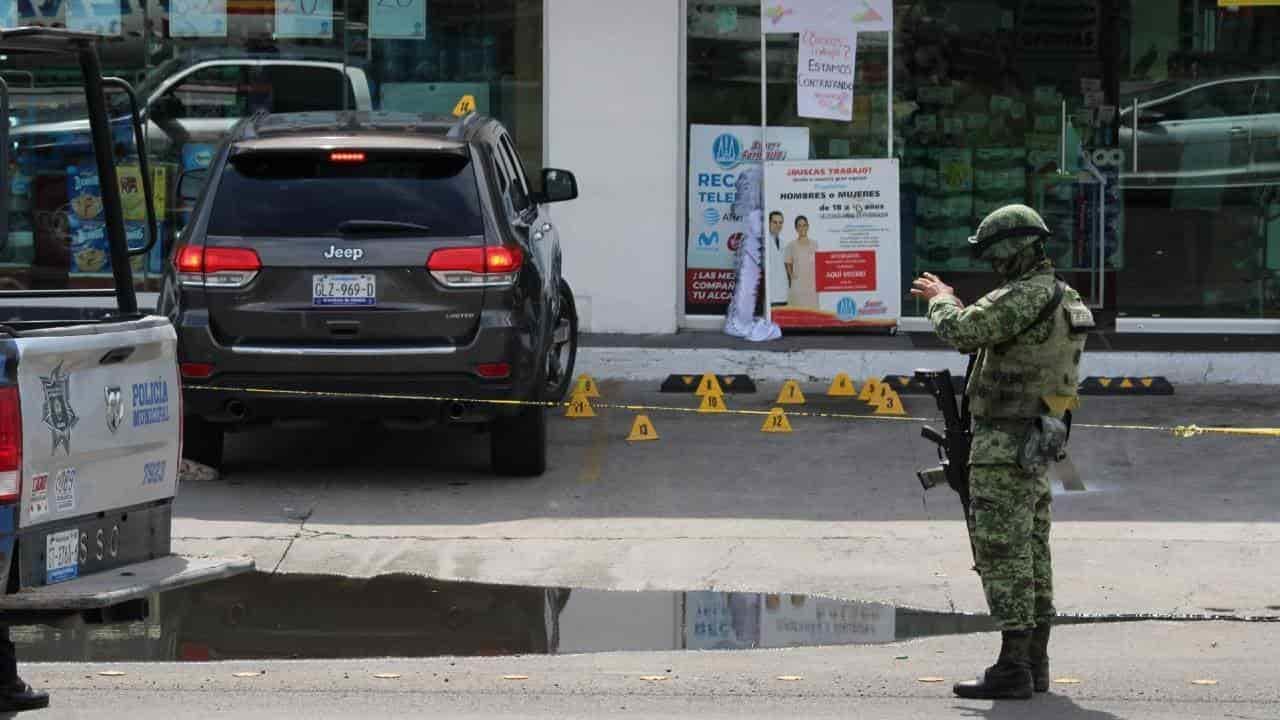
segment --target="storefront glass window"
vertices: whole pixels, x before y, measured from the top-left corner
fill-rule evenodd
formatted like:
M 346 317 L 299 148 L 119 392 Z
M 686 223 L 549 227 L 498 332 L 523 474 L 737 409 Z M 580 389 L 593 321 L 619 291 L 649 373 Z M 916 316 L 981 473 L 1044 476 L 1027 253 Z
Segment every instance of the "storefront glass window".
M 1275 190 L 1280 171 L 1280 6 L 1234 7 L 1210 0 L 926 0 L 895 3 L 893 116 L 896 157 L 900 158 L 903 279 L 927 270 L 946 277 L 966 297 L 975 298 L 998 282 L 988 269 L 969 259 L 965 239 L 985 214 L 1006 203 L 1027 203 L 1039 209 L 1054 232 L 1047 248 L 1063 276 L 1086 296 L 1104 322 L 1119 316 L 1280 318 L 1280 207 Z M 759 125 L 760 117 L 758 3 L 688 3 L 688 123 Z M 808 127 L 811 158 L 884 156 L 888 101 L 885 34 L 862 33 L 858 39 L 855 120 L 851 123 L 800 120 L 795 105 L 796 36 L 769 37 L 768 120 L 770 127 Z M 922 315 L 924 304 L 904 295 L 904 315 Z M 686 301 L 690 314 L 716 311 L 715 304 Z M 688 237 L 689 244 L 708 241 L 702 232 Z
M 687 18 L 687 100 L 689 168 L 698 168 L 703 157 L 714 152 L 715 134 L 695 134 L 695 126 L 736 126 L 744 144 L 741 162 L 759 162 L 759 153 L 751 154 L 750 143 L 758 141 L 761 118 L 760 66 L 760 3 L 749 0 L 710 3 L 689 2 Z M 888 154 L 887 57 L 888 32 L 859 33 L 855 61 L 855 92 L 852 123 L 798 118 L 796 85 L 799 40 L 797 35 L 771 34 L 768 39 L 767 110 L 769 128 L 802 129 L 808 136 L 807 148 L 798 157 L 793 144 L 776 136 L 769 139 L 793 151 L 786 159 L 815 159 L 861 157 L 884 157 Z M 733 225 L 720 221 L 732 202 L 732 181 L 739 164 L 721 163 L 718 182 L 730 185 L 698 189 L 699 173 L 693 172 L 688 181 L 695 185 L 689 210 L 698 218 L 711 215 L 718 221 L 708 228 L 707 223 L 690 222 L 686 239 L 685 306 L 687 315 L 724 315 L 733 286 L 735 249 Z M 780 147 L 772 147 L 770 157 L 777 160 Z M 759 293 L 761 309 L 765 293 Z M 788 238 L 795 231 L 783 231 Z
M 498 117 L 507 127 L 532 177 L 538 177 L 542 162 L 542 0 L 435 0 L 387 3 L 381 0 L 123 0 L 118 17 L 81 17 L 76 9 L 89 3 L 18 3 L 18 25 L 81 26 L 93 22 L 106 36 L 99 48 L 105 72 L 130 79 L 145 106 L 147 146 L 156 181 L 161 240 L 150 257 L 133 260 L 140 289 L 156 290 L 164 253 L 187 217 L 175 189 L 182 174 L 207 165 L 218 142 L 242 119 L 260 111 L 279 113 L 352 109 L 450 114 L 465 95 L 473 97 L 478 112 Z M 17 147 L 11 158 L 10 241 L 0 248 L 0 284 L 11 289 L 110 286 L 110 273 L 105 261 L 105 239 L 93 200 L 80 189 L 96 182 L 77 67 L 0 58 L 0 70 L 12 90 L 11 136 Z M 123 173 L 130 237 L 143 244 L 141 197 L 131 172 Z M 117 154 L 126 165 L 137 151 L 123 119 L 116 127 Z M 122 95 L 109 100 L 123 114 L 127 106 Z

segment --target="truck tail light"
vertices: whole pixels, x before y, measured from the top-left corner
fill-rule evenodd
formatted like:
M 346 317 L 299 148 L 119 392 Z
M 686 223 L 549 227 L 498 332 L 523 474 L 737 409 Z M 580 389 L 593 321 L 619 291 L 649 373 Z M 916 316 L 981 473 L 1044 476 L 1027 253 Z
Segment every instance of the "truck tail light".
M 187 287 L 238 288 L 245 287 L 253 281 L 262 267 L 260 259 L 255 250 L 247 248 L 221 247 L 210 247 L 186 245 L 178 249 L 174 261 L 180 282 Z
M 507 246 L 490 246 L 486 247 L 446 248 L 433 251 L 426 266 L 436 280 L 449 287 L 507 287 L 513 285 L 523 264 L 524 256 L 520 248 Z
M 183 378 L 190 379 L 207 379 L 213 375 L 215 368 L 213 364 L 207 363 L 186 362 L 180 364 L 180 372 Z
M 501 362 L 496 363 L 485 363 L 476 365 L 475 370 L 477 375 L 484 379 L 490 380 L 505 379 L 510 377 L 511 373 L 511 367 L 509 363 Z
M 22 462 L 22 429 L 18 388 L 16 385 L 0 387 L 0 504 L 13 504 L 19 502 Z

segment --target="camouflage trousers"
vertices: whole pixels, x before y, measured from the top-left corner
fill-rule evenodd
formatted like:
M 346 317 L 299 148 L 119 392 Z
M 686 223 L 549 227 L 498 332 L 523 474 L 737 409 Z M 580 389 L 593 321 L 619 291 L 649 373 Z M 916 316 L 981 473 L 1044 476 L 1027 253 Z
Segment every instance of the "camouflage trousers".
M 1047 474 L 1033 475 L 1012 464 L 975 464 L 970 467 L 971 506 L 968 525 L 974 549 L 976 563 L 990 612 L 1000 630 L 1028 629 L 1054 617 L 1051 556 L 1049 542 L 1051 519 L 1051 492 Z

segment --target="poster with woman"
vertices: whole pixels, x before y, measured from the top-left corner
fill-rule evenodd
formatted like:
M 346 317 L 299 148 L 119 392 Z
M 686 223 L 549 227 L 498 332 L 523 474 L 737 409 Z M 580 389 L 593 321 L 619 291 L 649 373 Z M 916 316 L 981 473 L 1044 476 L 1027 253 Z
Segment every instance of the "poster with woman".
M 767 268 L 784 267 L 786 278 L 786 303 L 772 308 L 772 320 L 782 328 L 887 328 L 896 326 L 901 310 L 900 228 L 897 159 L 836 160 L 777 162 L 766 164 L 766 206 L 770 229 L 779 228 L 778 243 L 766 242 L 766 252 L 782 258 L 780 264 L 774 256 L 767 264 Z

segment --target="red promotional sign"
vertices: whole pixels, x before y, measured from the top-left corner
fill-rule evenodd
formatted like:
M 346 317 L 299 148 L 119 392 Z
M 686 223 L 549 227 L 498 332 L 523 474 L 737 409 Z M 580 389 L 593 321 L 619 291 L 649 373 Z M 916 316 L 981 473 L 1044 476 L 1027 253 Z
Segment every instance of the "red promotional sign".
M 876 290 L 876 251 L 839 251 L 837 252 L 818 252 L 815 259 L 816 279 L 816 288 L 818 292 L 852 292 Z

